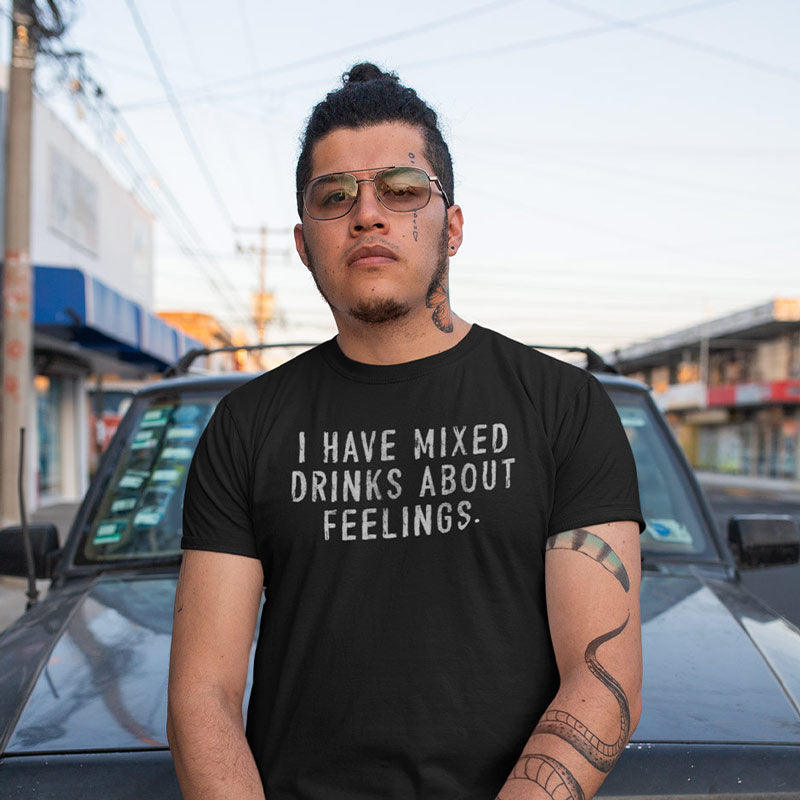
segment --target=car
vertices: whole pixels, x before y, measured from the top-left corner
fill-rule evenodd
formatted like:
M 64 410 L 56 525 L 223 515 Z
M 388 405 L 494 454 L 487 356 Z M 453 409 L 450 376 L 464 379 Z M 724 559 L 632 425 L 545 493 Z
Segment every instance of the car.
M 237 373 L 225 375 L 178 375 L 148 386 L 136 395 L 99 466 L 61 551 L 53 525 L 29 528 L 30 560 L 20 527 L 0 531 L 0 563 L 4 574 L 27 575 L 29 559 L 38 578 L 51 578 L 50 590 L 0 637 L 0 798 L 179 798 L 180 794 L 165 734 L 167 680 L 173 601 L 180 559 L 182 494 L 194 446 L 220 398 L 252 376 Z M 642 533 L 643 713 L 634 735 L 597 796 L 609 798 L 800 798 L 800 632 L 743 587 L 739 571 L 797 562 L 800 552 L 800 536 L 791 518 L 733 517 L 727 540 L 719 532 L 695 476 L 645 385 L 611 373 L 589 350 L 589 364 L 616 406 L 636 459 L 646 530 Z

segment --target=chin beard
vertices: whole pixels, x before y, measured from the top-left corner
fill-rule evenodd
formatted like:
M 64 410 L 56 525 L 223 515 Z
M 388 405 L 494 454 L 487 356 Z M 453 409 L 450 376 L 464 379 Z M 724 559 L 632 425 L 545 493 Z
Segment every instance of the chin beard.
M 373 300 L 364 300 L 349 309 L 349 315 L 361 322 L 372 325 L 379 325 L 397 320 L 409 314 L 411 309 L 409 304 L 400 302 L 392 298 L 377 298 Z
M 407 303 L 391 298 L 384 298 L 365 299 L 348 309 L 349 315 L 361 322 L 371 325 L 379 325 L 395 321 L 408 315 L 412 307 Z M 445 283 L 448 270 L 448 230 L 445 223 L 440 235 L 439 248 L 439 259 L 434 273 L 428 286 L 428 295 L 441 284 Z M 308 259 L 308 267 L 319 293 L 333 311 L 339 310 L 326 294 L 318 278 L 316 269 L 307 241 L 305 245 Z

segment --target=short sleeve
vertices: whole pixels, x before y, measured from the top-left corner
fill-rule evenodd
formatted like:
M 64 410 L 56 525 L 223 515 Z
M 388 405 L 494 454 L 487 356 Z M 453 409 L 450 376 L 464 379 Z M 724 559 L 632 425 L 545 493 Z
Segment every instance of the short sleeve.
M 248 467 L 246 453 L 229 408 L 224 399 L 219 404 L 200 439 L 189 470 L 184 498 L 182 548 L 206 550 L 258 558 L 251 522 L 248 483 Z
M 636 470 L 632 452 L 618 414 L 608 394 L 594 376 L 590 376 L 577 392 L 562 418 L 552 446 L 556 469 L 552 510 L 547 536 L 578 527 L 627 520 L 637 521 L 642 532 L 645 526 L 640 508 Z

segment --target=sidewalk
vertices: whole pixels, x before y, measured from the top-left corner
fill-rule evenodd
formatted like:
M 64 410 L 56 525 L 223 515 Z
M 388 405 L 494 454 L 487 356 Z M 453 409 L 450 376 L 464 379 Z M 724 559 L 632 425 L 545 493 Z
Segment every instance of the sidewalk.
M 695 474 L 703 488 L 716 489 L 738 496 L 742 496 L 750 493 L 771 495 L 790 502 L 800 502 L 800 481 L 796 480 L 771 478 L 759 476 L 748 476 L 701 471 L 697 470 Z
M 4 630 L 14 621 L 24 613 L 26 604 L 27 578 L 0 576 L 0 633 Z M 30 524 L 52 523 L 56 525 L 59 536 L 59 543 L 63 546 L 79 504 L 79 502 L 58 504 L 41 508 L 30 514 Z M 43 599 L 47 592 L 49 580 L 39 580 L 36 585 L 40 593 L 39 600 Z

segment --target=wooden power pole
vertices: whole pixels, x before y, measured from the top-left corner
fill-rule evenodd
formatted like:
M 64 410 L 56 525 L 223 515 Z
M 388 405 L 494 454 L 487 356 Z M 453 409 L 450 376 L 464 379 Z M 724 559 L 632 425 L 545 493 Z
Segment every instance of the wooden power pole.
M 16 475 L 19 465 L 20 428 L 27 427 L 32 385 L 32 278 L 30 256 L 31 138 L 33 94 L 33 76 L 36 48 L 31 28 L 34 21 L 32 0 L 13 0 L 12 49 L 8 88 L 4 210 L 4 256 L 2 276 L 2 392 L 0 396 L 0 469 L 2 492 L 0 496 L 0 522 L 4 525 L 17 521 L 19 513 Z

